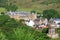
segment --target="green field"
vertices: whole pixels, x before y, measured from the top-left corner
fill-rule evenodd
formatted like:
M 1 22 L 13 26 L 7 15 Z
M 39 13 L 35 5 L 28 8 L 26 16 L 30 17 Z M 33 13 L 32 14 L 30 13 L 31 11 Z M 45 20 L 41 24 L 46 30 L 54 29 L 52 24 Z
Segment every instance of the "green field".
M 8 5 L 12 4 L 10 5 L 15 5 L 19 8 L 15 11 L 30 11 L 34 10 L 38 12 L 43 12 L 43 10 L 50 9 L 54 9 L 58 11 L 60 11 L 60 0 L 10 0 L 6 2 Z M 6 4 L 4 3 L 5 1 L 1 3 L 4 5 Z

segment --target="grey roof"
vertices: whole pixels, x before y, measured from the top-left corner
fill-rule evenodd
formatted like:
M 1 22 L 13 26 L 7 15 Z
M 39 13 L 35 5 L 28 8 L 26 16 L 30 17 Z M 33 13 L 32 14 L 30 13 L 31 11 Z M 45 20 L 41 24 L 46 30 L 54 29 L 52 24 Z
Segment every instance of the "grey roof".
M 60 21 L 60 18 L 56 18 L 52 20 L 59 21 Z
M 11 15 L 9 14 L 14 15 L 12 14 L 18 15 L 16 14 L 25 15 L 30 15 L 32 13 L 28 12 L 7 12 L 7 14 Z
M 40 19 L 38 18 L 33 21 L 40 21 Z

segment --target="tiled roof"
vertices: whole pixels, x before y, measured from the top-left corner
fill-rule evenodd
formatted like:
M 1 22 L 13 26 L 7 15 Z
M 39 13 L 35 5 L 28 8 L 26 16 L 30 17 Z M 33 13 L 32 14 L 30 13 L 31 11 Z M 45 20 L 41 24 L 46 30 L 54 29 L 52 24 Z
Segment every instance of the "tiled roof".
M 29 12 L 7 12 L 7 14 L 11 15 L 9 14 L 14 15 L 12 14 L 17 15 L 17 14 L 20 15 L 18 14 L 23 15 L 28 15 L 32 13 Z
M 40 19 L 38 18 L 33 21 L 40 21 Z
M 52 20 L 59 21 L 60 21 L 60 18 L 56 18 Z

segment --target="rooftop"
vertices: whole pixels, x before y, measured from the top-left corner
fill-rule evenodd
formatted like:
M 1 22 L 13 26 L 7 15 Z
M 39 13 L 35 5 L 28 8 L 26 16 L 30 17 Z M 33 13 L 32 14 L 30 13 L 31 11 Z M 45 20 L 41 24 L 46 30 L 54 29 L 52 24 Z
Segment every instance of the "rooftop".
M 17 15 L 17 14 L 21 15 L 23 14 L 24 15 L 28 15 L 32 13 L 29 12 L 7 12 L 7 14 L 11 15 L 9 14 L 14 15 L 12 14 Z
M 59 21 L 60 21 L 60 18 L 56 18 L 52 20 Z

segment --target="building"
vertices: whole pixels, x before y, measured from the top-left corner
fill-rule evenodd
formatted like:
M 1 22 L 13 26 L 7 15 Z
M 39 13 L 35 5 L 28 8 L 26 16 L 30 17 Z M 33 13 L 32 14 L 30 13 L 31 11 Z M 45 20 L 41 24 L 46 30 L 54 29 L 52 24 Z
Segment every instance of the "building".
M 38 18 L 34 20 L 35 26 L 39 26 L 37 27 L 40 28 L 38 27 L 47 28 L 48 20 L 45 18 Z
M 59 28 L 60 26 L 60 18 L 56 18 L 54 19 L 53 19 L 56 24 L 57 28 Z
M 19 20 L 22 19 L 27 20 L 32 19 L 30 20 L 35 20 L 37 18 L 37 14 L 29 12 L 7 12 L 7 16 L 8 15 L 12 18 Z
M 29 26 L 34 27 L 34 23 L 35 24 L 33 20 L 27 20 L 26 19 L 25 24 Z
M 48 34 L 47 35 L 52 38 L 59 38 L 59 34 L 57 33 L 56 32 L 56 24 L 52 18 L 49 20 L 48 28 L 49 30 L 48 29 Z

